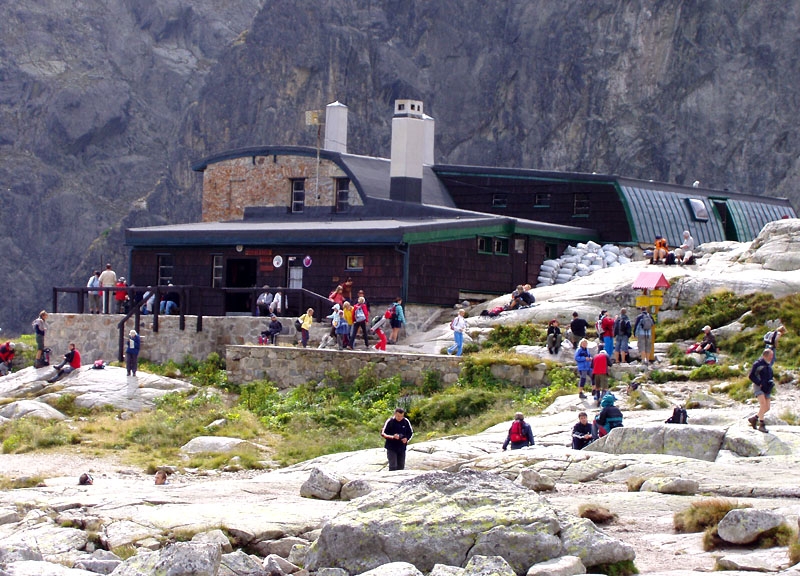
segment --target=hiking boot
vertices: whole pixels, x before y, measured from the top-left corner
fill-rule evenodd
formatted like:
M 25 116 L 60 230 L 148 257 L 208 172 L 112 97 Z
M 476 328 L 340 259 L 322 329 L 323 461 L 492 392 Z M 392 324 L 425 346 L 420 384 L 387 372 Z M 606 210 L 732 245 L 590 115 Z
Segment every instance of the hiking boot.
M 585 399 L 588 397 L 582 392 L 579 393 L 579 398 L 581 399 Z
M 757 429 L 758 425 L 758 418 L 757 416 L 753 416 L 747 419 L 753 429 Z
M 768 433 L 768 431 L 765 426 L 765 424 L 763 421 L 759 421 L 758 425 L 757 430 L 764 433 Z

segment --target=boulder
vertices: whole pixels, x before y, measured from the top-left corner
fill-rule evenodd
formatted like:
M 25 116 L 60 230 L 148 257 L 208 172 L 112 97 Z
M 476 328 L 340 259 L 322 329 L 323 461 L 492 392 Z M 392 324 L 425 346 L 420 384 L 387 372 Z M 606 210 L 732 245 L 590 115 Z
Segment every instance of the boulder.
M 527 572 L 526 576 L 572 576 L 586 573 L 586 568 L 579 557 L 575 556 L 562 556 L 562 557 L 550 560 L 531 566 Z
M 192 537 L 191 542 L 202 543 L 215 543 L 219 545 L 220 549 L 223 554 L 231 553 L 233 549 L 230 541 L 223 531 L 219 529 L 216 529 L 198 533 Z
M 734 544 L 748 544 L 756 541 L 762 533 L 777 527 L 787 521 L 781 514 L 767 510 L 745 508 L 732 510 L 725 515 L 718 525 L 718 536 L 725 541 Z
M 272 575 L 277 575 L 292 574 L 298 571 L 300 568 L 282 557 L 275 554 L 271 554 L 265 558 L 261 564 L 261 566 L 266 573 Z M 253 576 L 261 575 L 261 572 L 253 572 Z M 237 575 L 240 574 L 244 576 L 248 573 L 237 572 Z
M 341 488 L 341 499 L 348 501 L 365 495 L 371 492 L 372 488 L 369 483 L 369 482 L 363 479 L 355 479 L 344 484 Z
M 647 492 L 656 492 L 664 494 L 693 495 L 697 493 L 699 489 L 699 485 L 698 481 L 687 478 L 673 477 L 653 477 L 646 480 L 640 487 L 640 491 Z
M 611 564 L 623 561 L 633 561 L 635 557 L 635 551 L 632 546 L 611 537 L 599 530 L 590 520 L 569 516 L 559 511 L 559 518 L 562 524 L 561 539 L 563 543 L 562 554 L 579 557 L 586 568 L 601 564 Z
M 435 564 L 433 568 L 430 572 L 428 576 L 464 576 L 465 572 L 464 568 L 442 564 Z
M 19 400 L 5 405 L 0 410 L 0 416 L 10 419 L 17 419 L 25 417 L 30 418 L 39 418 L 45 420 L 63 420 L 67 418 L 58 410 L 43 402 L 32 400 Z
M 529 468 L 521 471 L 515 482 L 515 483 L 537 492 L 555 490 L 555 481 L 548 476 L 541 474 L 535 470 Z
M 464 576 L 516 576 L 515 572 L 504 558 L 497 556 L 491 556 L 474 555 L 470 559 L 464 569 Z
M 58 564 L 50 563 L 42 561 L 25 560 L 11 563 L 2 567 L 6 570 L 0 570 L 0 574 L 11 576 L 97 576 L 97 573 L 91 571 L 75 568 L 71 568 Z
M 219 545 L 215 543 L 205 543 L 179 542 L 167 546 L 157 552 L 141 551 L 124 562 L 114 571 L 114 576 L 141 576 L 153 574 L 168 574 L 172 576 L 216 576 L 219 570 L 222 556 Z
M 375 568 L 362 573 L 358 576 L 423 576 L 423 574 L 412 564 L 405 562 L 392 562 Z
M 635 426 L 615 428 L 607 435 L 599 439 L 583 449 L 585 451 L 598 451 L 615 454 L 667 454 L 709 461 L 714 461 L 721 447 L 725 434 L 724 429 L 696 426 L 682 426 L 656 425 L 654 426 Z
M 577 532 L 568 516 L 559 517 L 547 502 L 527 489 L 495 474 L 465 470 L 455 474 L 443 472 L 425 474 L 403 482 L 394 488 L 373 492 L 349 503 L 340 514 L 328 521 L 309 551 L 306 568 L 313 571 L 322 567 L 340 567 L 354 574 L 392 562 L 414 558 L 416 568 L 424 572 L 432 570 L 435 564 L 462 566 L 474 555 L 502 556 L 516 573 L 524 573 L 533 564 L 559 556 L 565 547 L 575 547 L 579 533 L 600 542 L 600 558 L 633 559 L 633 549 L 617 542 L 617 550 L 626 550 L 622 556 L 605 551 L 615 540 L 603 535 L 591 524 Z M 579 546 L 586 557 L 595 558 L 594 545 L 587 541 Z
M 78 560 L 73 566 L 74 568 L 86 570 L 94 573 L 107 575 L 112 573 L 122 561 L 117 555 L 109 551 L 100 549 L 93 552 Z
M 264 557 L 274 554 L 288 559 L 293 549 L 296 545 L 307 546 L 311 543 L 304 539 L 292 536 L 282 538 L 273 540 L 264 540 L 252 545 L 253 551 L 258 554 Z
M 214 453 L 227 453 L 246 448 L 256 449 L 251 443 L 238 438 L 234 438 L 218 436 L 200 436 L 194 438 L 181 447 L 180 451 L 185 454 Z
M 325 472 L 319 468 L 313 468 L 308 479 L 301 487 L 300 494 L 302 497 L 323 499 L 324 500 L 332 500 L 338 497 L 341 490 L 341 482 L 336 478 Z

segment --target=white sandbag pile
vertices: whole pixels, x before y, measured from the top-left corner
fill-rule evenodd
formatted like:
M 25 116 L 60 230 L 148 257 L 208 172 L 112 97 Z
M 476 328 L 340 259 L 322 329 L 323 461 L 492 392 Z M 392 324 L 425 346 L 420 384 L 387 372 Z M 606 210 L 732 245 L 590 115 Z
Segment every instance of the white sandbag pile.
M 561 257 L 543 262 L 537 280 L 537 287 L 550 286 L 556 284 L 563 284 L 577 277 L 586 276 L 599 269 L 617 266 L 631 262 L 634 250 L 630 247 L 621 247 L 611 244 L 601 246 L 593 241 L 585 243 L 579 243 L 575 246 L 568 246 Z

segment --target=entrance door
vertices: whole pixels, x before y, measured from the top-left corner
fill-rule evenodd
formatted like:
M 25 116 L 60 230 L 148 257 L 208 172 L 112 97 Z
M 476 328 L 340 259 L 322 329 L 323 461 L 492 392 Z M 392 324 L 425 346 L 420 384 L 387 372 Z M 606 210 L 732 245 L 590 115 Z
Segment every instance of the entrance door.
M 225 286 L 229 288 L 250 288 L 256 286 L 257 274 L 257 260 L 253 258 L 247 259 L 228 259 L 226 263 L 226 281 Z M 248 293 L 226 293 L 226 312 L 244 312 L 249 313 L 251 310 L 251 302 L 252 294 Z
M 725 239 L 729 241 L 740 241 L 734 222 L 730 215 L 726 201 L 714 200 L 713 201 L 714 206 L 719 216 L 725 235 Z
M 299 289 L 303 288 L 303 265 L 301 259 L 298 257 L 290 257 L 288 265 L 288 288 L 293 289 Z

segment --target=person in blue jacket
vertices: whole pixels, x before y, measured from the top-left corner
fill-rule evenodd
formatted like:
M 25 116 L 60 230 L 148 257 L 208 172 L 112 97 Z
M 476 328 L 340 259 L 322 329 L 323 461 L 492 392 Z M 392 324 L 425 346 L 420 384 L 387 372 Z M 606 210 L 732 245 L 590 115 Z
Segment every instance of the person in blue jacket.
M 126 367 L 127 375 L 131 377 L 131 373 L 135 378 L 138 367 L 138 357 L 140 349 L 140 337 L 136 331 L 137 330 L 130 330 L 125 353 L 126 361 Z
M 592 361 L 592 357 L 588 349 L 588 341 L 586 338 L 582 338 L 579 343 L 574 355 L 575 362 L 576 360 L 579 377 L 579 399 L 586 399 L 586 396 L 584 392 L 585 386 L 587 380 L 591 382 Z

